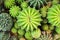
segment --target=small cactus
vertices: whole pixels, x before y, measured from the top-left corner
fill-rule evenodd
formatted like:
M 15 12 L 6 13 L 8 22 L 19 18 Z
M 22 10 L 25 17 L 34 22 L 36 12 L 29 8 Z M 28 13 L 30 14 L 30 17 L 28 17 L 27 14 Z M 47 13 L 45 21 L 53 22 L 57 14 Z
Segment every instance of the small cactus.
M 9 11 L 11 15 L 11 16 L 15 18 L 17 15 L 18 17 L 19 12 L 21 9 L 20 10 L 19 6 L 12 6 Z
M 39 38 L 41 34 L 41 33 L 40 29 L 37 29 L 31 32 L 33 38 Z
M 6 8 L 10 8 L 15 5 L 15 0 L 4 0 L 4 5 Z

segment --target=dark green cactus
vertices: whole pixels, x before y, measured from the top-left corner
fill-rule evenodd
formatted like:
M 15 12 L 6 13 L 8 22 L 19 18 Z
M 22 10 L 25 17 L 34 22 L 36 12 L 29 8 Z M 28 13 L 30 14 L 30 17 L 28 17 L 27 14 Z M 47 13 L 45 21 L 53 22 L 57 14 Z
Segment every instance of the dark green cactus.
M 0 30 L 5 31 L 10 31 L 11 28 L 13 23 L 11 16 L 7 13 L 1 13 L 0 16 Z
M 1 32 L 0 33 L 0 40 L 9 40 L 10 36 L 10 34 L 9 33 Z
M 44 3 L 47 4 L 46 0 L 28 0 L 28 4 L 29 2 L 31 7 L 32 6 L 35 7 L 40 8 L 41 4 L 43 7 Z

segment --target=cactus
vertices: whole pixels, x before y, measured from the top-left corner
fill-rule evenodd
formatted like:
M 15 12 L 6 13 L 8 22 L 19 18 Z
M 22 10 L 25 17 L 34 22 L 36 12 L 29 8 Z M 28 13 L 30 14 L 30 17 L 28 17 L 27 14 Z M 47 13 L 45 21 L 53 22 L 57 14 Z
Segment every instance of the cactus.
M 47 16 L 47 12 L 48 6 L 42 6 L 44 7 L 40 9 L 43 19 L 44 18 Z
M 33 39 L 31 34 L 32 33 L 28 31 L 28 32 L 25 33 L 25 38 L 28 40 L 32 40 Z
M 37 29 L 31 32 L 33 38 L 39 38 L 41 34 L 41 33 L 40 29 Z
M 48 26 L 49 28 L 48 24 L 44 24 L 42 27 L 43 30 L 46 31 L 49 29 Z
M 28 4 L 29 2 L 31 7 L 32 6 L 36 8 L 36 7 L 40 8 L 41 4 L 43 7 L 44 3 L 47 4 L 46 0 L 28 0 Z
M 1 32 L 0 33 L 0 40 L 9 40 L 10 36 L 10 34 L 9 33 Z
M 17 33 L 17 29 L 15 29 L 14 26 L 11 30 L 12 33 L 16 34 Z
M 9 14 L 5 13 L 1 13 L 0 16 L 0 32 L 1 30 L 4 31 L 10 31 L 11 28 L 13 23 L 12 19 Z
M 46 34 L 44 31 L 41 36 L 35 40 L 53 40 L 51 34 Z
M 21 37 L 22 36 L 25 34 L 25 31 L 20 29 L 19 28 L 18 33 Z
M 21 8 L 24 9 L 22 8 L 27 8 L 28 7 L 28 3 L 25 1 L 21 3 Z
M 6 8 L 10 8 L 15 5 L 15 0 L 4 0 L 4 5 Z
M 15 18 L 19 13 L 20 10 L 22 10 L 18 7 L 20 6 L 12 6 L 9 11 L 11 15 L 11 16 Z
M 47 16 L 48 22 L 52 24 L 52 26 L 60 27 L 60 4 L 55 4 L 57 5 L 54 5 L 50 8 L 48 9 Z
M 28 30 L 33 31 L 35 29 L 37 29 L 38 25 L 42 25 L 40 24 L 41 20 L 42 22 L 41 15 L 38 10 L 36 10 L 33 8 L 28 7 L 28 8 L 22 10 L 17 17 L 17 22 L 19 27 L 20 25 L 21 29 L 25 29 L 26 31 L 30 31 Z

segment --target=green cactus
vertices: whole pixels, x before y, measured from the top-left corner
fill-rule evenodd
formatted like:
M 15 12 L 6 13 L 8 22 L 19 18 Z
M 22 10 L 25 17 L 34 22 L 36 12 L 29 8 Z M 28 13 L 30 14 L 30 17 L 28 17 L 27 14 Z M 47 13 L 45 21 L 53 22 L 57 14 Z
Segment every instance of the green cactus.
M 38 38 L 35 40 L 53 40 L 51 34 L 46 34 L 44 31 L 43 34 Z
M 38 10 L 36 10 L 33 8 L 28 7 L 28 8 L 22 10 L 17 17 L 17 22 L 19 27 L 20 25 L 21 29 L 25 29 L 26 31 L 30 31 L 28 30 L 33 31 L 35 29 L 37 29 L 38 25 L 42 25 L 40 24 L 41 20 L 42 22 L 41 15 Z
M 6 8 L 10 8 L 15 5 L 15 0 L 4 0 L 4 5 Z
M 1 13 L 0 16 L 0 30 L 5 31 L 10 31 L 11 28 L 13 23 L 12 19 L 8 13 Z
M 31 32 L 33 38 L 39 38 L 41 34 L 41 33 L 40 29 L 37 29 Z
M 15 18 L 19 13 L 20 10 L 22 10 L 18 7 L 20 6 L 12 6 L 9 11 L 11 15 L 11 16 Z
M 25 34 L 25 31 L 20 29 L 19 28 L 18 33 L 21 37 L 22 36 Z
M 28 31 L 28 32 L 25 33 L 25 38 L 28 40 L 32 40 L 33 39 L 31 34 L 32 33 Z
M 9 33 L 1 32 L 0 33 L 0 40 L 9 40 L 10 36 L 10 34 Z
M 47 4 L 46 0 L 28 0 L 28 4 L 29 2 L 31 7 L 32 6 L 36 8 L 36 7 L 40 8 L 41 4 L 43 7 L 44 3 Z
M 54 26 L 50 25 L 49 24 L 49 29 L 52 30 L 54 30 Z
M 48 6 L 42 6 L 44 7 L 40 9 L 43 19 L 44 18 L 47 16 L 47 12 Z
M 59 34 L 60 34 L 60 27 L 56 27 L 55 31 Z
M 27 8 L 28 7 L 28 3 L 25 1 L 21 3 L 21 8 L 24 9 L 22 8 Z
M 48 26 L 49 28 L 48 24 L 44 24 L 43 26 L 42 24 L 42 28 L 45 32 L 46 31 L 49 29 Z
M 17 29 L 15 29 L 14 26 L 11 30 L 12 33 L 16 34 L 17 33 Z
M 60 27 L 60 4 L 55 4 L 57 5 L 54 5 L 50 8 L 48 9 L 47 16 L 48 22 L 52 24 L 52 26 Z

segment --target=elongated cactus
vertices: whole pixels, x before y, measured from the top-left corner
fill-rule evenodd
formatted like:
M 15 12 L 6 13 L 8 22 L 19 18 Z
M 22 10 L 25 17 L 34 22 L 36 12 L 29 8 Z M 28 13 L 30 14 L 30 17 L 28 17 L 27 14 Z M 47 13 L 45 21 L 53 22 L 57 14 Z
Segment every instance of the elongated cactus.
M 60 4 L 56 4 L 58 5 L 54 5 L 50 8 L 48 10 L 47 16 L 48 22 L 52 24 L 53 26 L 60 27 Z
M 0 30 L 5 31 L 10 31 L 11 28 L 13 23 L 12 19 L 8 13 L 1 13 L 0 16 Z
M 43 6 L 45 2 L 47 4 L 46 0 L 28 0 L 28 3 L 30 3 L 30 6 L 41 8 L 40 7 L 42 4 Z
M 30 31 L 28 30 L 33 31 L 35 29 L 37 29 L 40 24 L 41 26 L 40 22 L 42 21 L 41 16 L 41 15 L 38 10 L 36 10 L 33 8 L 28 7 L 28 8 L 22 10 L 17 17 L 17 22 L 19 27 L 20 25 L 21 29 L 25 29 L 26 31 Z
M 6 8 L 10 8 L 15 5 L 15 0 L 4 0 L 4 5 Z

